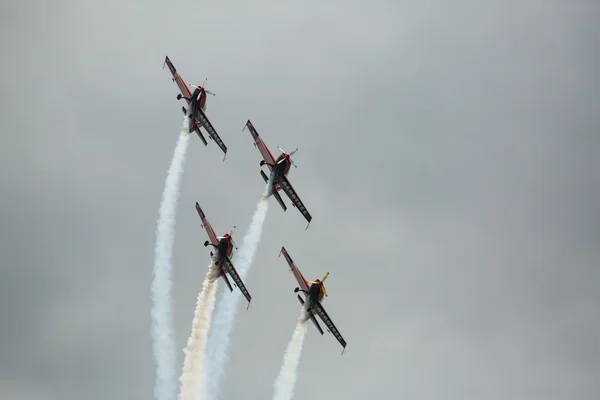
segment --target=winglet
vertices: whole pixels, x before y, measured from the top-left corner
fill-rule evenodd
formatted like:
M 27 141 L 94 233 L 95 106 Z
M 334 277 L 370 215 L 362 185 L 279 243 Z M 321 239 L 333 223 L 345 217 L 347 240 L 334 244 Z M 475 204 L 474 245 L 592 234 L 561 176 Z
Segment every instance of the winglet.
M 250 120 L 248 119 L 245 126 L 246 127 L 248 128 L 254 140 L 256 140 L 258 137 L 259 136 Z
M 284 246 L 282 246 L 281 250 L 278 257 L 278 259 L 281 255 L 283 253 L 287 263 L 288 263 L 289 268 L 288 272 L 290 272 L 291 274 L 293 267 L 294 263 Z
M 167 55 L 164 61 L 162 69 L 164 69 L 164 68 L 166 64 L 166 62 L 168 58 L 168 57 Z
M 248 310 L 251 304 L 251 302 L 248 302 L 247 310 Z
M 227 152 L 225 152 L 223 160 L 224 163 L 227 156 Z
M 307 227 L 306 226 L 305 231 L 309 228 L 311 222 L 309 220 Z
M 345 351 L 345 347 L 343 347 L 343 351 L 342 351 L 341 355 L 343 355 Z
M 283 245 L 278 256 L 279 259 L 281 255 L 285 250 L 285 249 Z M 290 274 L 292 271 L 291 266 L 290 269 L 288 271 Z
M 244 126 L 242 130 L 242 132 L 246 129 L 247 125 L 247 124 L 248 123 L 244 124 Z
M 204 222 L 205 218 L 206 218 L 204 213 L 200 206 L 199 205 L 197 201 L 195 205 L 198 213 L 201 219 L 201 224 L 203 228 L 204 226 Z

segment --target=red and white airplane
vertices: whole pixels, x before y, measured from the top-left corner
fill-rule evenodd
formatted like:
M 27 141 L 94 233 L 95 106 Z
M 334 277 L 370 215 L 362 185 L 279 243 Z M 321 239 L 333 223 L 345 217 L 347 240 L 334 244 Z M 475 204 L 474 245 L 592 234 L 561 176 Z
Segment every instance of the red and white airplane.
M 232 236 L 233 230 L 232 232 L 221 237 L 217 237 L 215 232 L 198 203 L 196 201 L 196 208 L 202 222 L 202 225 L 208 234 L 209 240 L 204 242 L 204 246 L 206 247 L 210 245 L 215 247 L 215 253 L 211 252 L 210 255 L 215 263 L 220 269 L 220 275 L 225 281 L 230 290 L 230 292 L 234 290 L 227 277 L 228 272 L 235 284 L 246 298 L 249 306 L 251 301 L 251 297 L 249 293 L 232 263 L 231 259 L 235 245 Z
M 324 333 L 314 315 L 318 315 L 326 326 L 330 334 L 331 332 L 345 350 L 347 344 L 340 333 L 335 326 L 323 307 L 322 302 L 324 296 L 328 296 L 324 286 L 324 282 L 329 275 L 328 271 L 322 280 L 317 279 L 314 281 L 307 281 L 304 277 L 291 258 L 286 249 L 282 246 L 279 256 L 283 254 L 289 266 L 297 281 L 299 286 L 294 289 L 294 293 L 301 292 L 305 294 L 305 300 L 298 293 L 297 298 L 304 307 L 306 319 L 310 318 L 322 336 Z
M 208 91 L 202 86 L 189 85 L 195 88 L 195 91 L 192 93 L 173 65 L 168 56 L 166 56 L 163 66 L 167 65 L 172 75 L 172 79 L 178 86 L 182 94 L 177 94 L 177 100 L 184 98 L 188 104 L 188 110 L 184 107 L 182 107 L 183 114 L 187 114 L 189 109 L 190 121 L 188 131 L 195 131 L 207 147 L 207 142 L 200 130 L 201 126 L 207 131 L 209 136 L 220 148 L 225 154 L 224 161 L 228 150 L 224 143 L 205 114 L 207 94 L 215 95 Z
M 248 128 L 253 138 L 255 147 L 259 149 L 263 159 L 260 163 L 261 167 L 266 164 L 269 168 L 271 172 L 269 177 L 261 170 L 261 175 L 267 184 L 270 184 L 268 192 L 268 196 L 273 195 L 279 203 L 285 212 L 287 208 L 278 191 L 283 190 L 292 202 L 292 205 L 299 210 L 308 222 L 307 229 L 310 224 L 312 217 L 300 199 L 287 177 L 292 164 L 297 167 L 290 157 L 299 150 L 297 149 L 289 153 L 289 154 L 279 147 L 281 153 L 276 160 L 250 121 L 249 119 L 244 128 Z

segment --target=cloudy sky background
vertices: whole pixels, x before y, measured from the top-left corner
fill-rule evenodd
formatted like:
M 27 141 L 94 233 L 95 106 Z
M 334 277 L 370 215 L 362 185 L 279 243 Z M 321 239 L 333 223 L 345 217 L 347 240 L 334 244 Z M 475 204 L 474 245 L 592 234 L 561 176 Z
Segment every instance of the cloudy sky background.
M 600 278 L 599 67 L 598 47 L 600 7 L 593 1 L 502 1 L 492 5 L 479 2 L 354 1 L 256 2 L 139 1 L 22 1 L 2 4 L 0 41 L 4 61 L 1 66 L 0 207 L 0 397 L 15 399 L 152 399 L 155 372 L 150 343 L 150 294 L 157 213 L 166 173 L 183 119 L 168 69 L 160 69 L 167 54 L 189 84 L 208 78 L 207 87 L 218 95 L 209 99 L 207 114 L 230 150 L 227 162 L 211 140 L 206 148 L 193 136 L 182 182 L 174 257 L 175 324 L 180 349 L 188 338 L 196 297 L 210 260 L 194 204 L 198 200 L 216 230 L 222 234 L 236 224 L 239 245 L 263 188 L 258 165 L 260 158 L 249 133 L 240 131 L 249 117 L 270 148 L 298 149 L 290 179 L 315 219 L 307 232 L 301 214 L 291 206 L 285 214 L 272 200 L 256 261 L 246 283 L 254 298 L 251 310 L 238 313 L 223 398 L 268 399 L 298 313 L 294 280 L 277 254 L 283 244 L 309 280 L 330 272 L 326 308 L 349 344 L 345 355 L 332 335 L 318 336 L 311 325 L 299 369 L 296 398 L 511 399 L 597 399 L 600 394 L 600 320 L 598 283 Z

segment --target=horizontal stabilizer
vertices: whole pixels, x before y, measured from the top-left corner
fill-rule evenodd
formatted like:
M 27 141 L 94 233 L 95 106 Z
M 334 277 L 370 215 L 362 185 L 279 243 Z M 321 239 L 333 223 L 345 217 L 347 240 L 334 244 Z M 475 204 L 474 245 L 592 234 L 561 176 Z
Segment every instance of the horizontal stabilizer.
M 268 183 L 268 178 L 264 171 L 262 170 L 260 171 L 261 175 L 265 181 L 265 183 Z
M 287 209 L 287 208 L 281 197 L 277 191 L 275 189 L 273 192 L 273 195 L 276 199 L 284 211 L 288 210 Z M 269 179 L 263 170 L 260 171 L 261 175 L 262 176 L 266 183 L 268 183 Z
M 194 128 L 195 131 L 203 143 L 207 146 L 207 142 L 203 135 L 202 134 L 198 126 L 196 125 Z
M 194 125 L 194 130 L 197 134 L 203 143 L 207 146 L 207 142 L 203 135 L 202 134 L 197 124 Z M 187 111 L 185 107 L 182 106 L 182 112 L 187 115 Z
M 320 326 L 320 325 L 316 319 L 313 312 L 310 312 L 310 318 L 321 335 L 325 334 L 324 333 L 323 329 Z M 301 304 L 304 305 L 304 301 L 300 295 L 297 295 L 297 297 Z
M 324 331 L 323 330 L 320 326 L 314 315 L 315 314 L 311 314 L 310 318 L 315 325 L 317 329 L 320 333 L 322 335 L 324 335 Z
M 221 276 L 225 281 L 227 285 L 231 292 L 233 292 L 233 288 L 227 277 L 227 275 L 225 273 L 221 272 Z
M 288 210 L 280 195 L 276 190 L 275 192 L 274 190 L 273 195 L 279 203 L 284 211 Z

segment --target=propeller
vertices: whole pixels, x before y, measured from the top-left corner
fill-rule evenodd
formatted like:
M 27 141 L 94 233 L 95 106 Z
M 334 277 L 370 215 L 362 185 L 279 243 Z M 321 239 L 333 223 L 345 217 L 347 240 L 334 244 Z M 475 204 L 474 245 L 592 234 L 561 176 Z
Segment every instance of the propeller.
M 233 232 L 234 232 L 236 228 L 235 224 L 230 232 L 230 240 L 232 244 L 235 248 L 237 250 L 238 248 L 235 243 L 233 239 Z
M 297 168 L 297 166 L 291 157 L 294 154 L 298 151 L 298 148 L 297 148 L 291 152 L 290 153 L 286 153 L 282 148 L 278 146 L 278 149 L 283 153 L 288 155 L 288 158 L 292 165 Z
M 328 295 L 323 283 L 328 278 L 329 274 L 329 272 L 327 272 L 320 282 L 321 289 L 322 293 L 326 296 L 328 296 Z M 309 281 L 307 282 L 311 285 L 318 282 L 311 281 Z
M 215 94 L 214 93 L 209 91 L 204 88 L 207 78 L 205 78 L 205 79 L 202 86 L 198 86 L 190 84 L 188 85 L 190 86 L 199 89 L 203 89 L 205 93 L 215 96 Z

